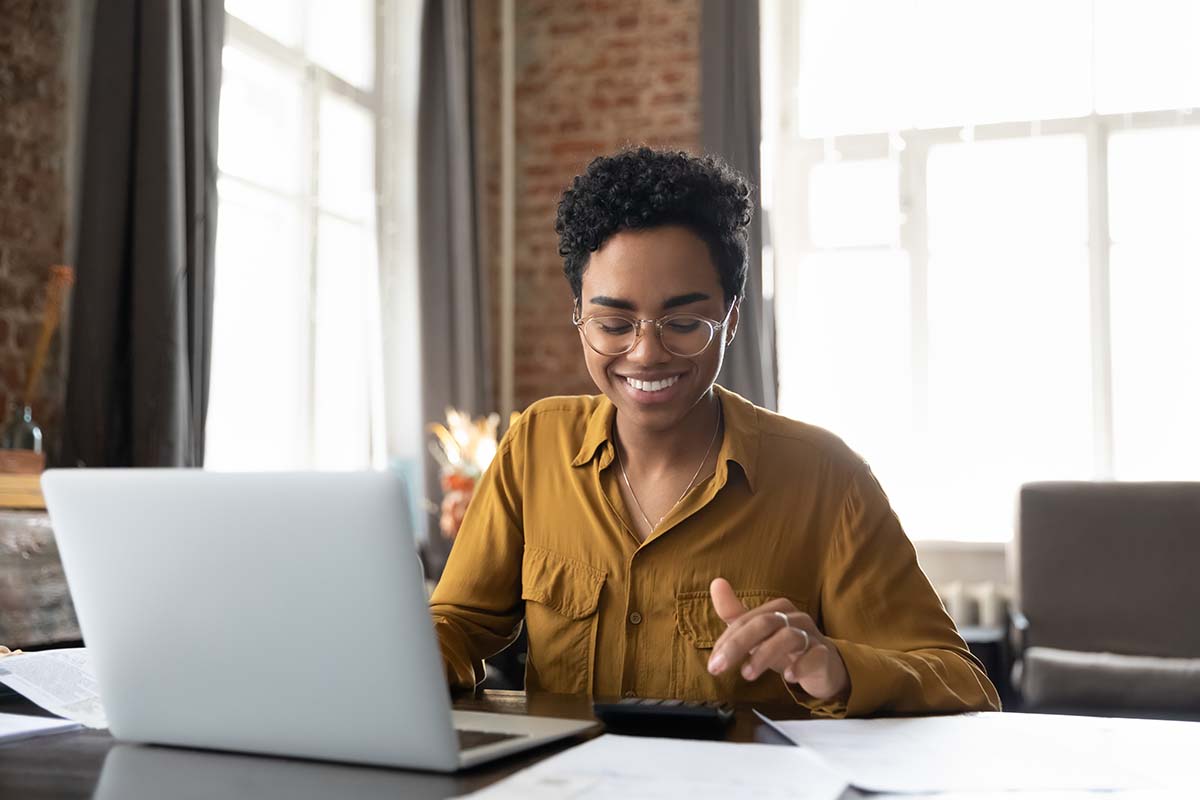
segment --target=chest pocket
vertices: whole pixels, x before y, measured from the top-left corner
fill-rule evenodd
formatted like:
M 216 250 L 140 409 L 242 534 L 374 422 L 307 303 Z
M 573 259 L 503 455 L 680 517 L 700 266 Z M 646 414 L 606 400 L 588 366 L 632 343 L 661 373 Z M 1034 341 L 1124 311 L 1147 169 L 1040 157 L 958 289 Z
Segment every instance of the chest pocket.
M 715 677 L 708 672 L 707 665 L 714 644 L 727 628 L 726 623 L 717 615 L 708 591 L 682 592 L 676 595 L 676 630 L 673 644 L 672 667 L 672 696 L 682 699 L 759 702 L 772 701 L 791 701 L 779 675 L 771 670 L 750 683 L 740 676 L 740 664 Z M 807 611 L 806 604 L 779 592 L 764 590 L 741 590 L 734 593 L 749 610 L 773 599 L 786 596 L 800 611 Z
M 526 668 L 526 689 L 560 693 L 590 693 L 592 688 L 596 643 L 598 602 L 607 572 L 541 548 L 527 547 L 523 556 L 522 575 L 522 598 L 525 602 L 525 618 L 529 645 Z

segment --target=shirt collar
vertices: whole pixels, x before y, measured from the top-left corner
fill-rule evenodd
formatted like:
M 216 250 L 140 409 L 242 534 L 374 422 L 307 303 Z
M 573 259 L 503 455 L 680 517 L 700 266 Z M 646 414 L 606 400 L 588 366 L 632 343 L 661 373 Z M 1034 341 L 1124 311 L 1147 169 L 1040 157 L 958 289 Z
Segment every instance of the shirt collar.
M 741 396 L 718 385 L 714 385 L 714 390 L 721 403 L 724 417 L 725 433 L 718 457 L 718 471 L 729 462 L 737 463 L 753 493 L 760 435 L 757 407 Z M 608 398 L 602 395 L 589 417 L 583 442 L 572 463 L 576 468 L 592 461 L 600 449 L 600 469 L 607 467 L 613 461 L 612 424 L 616 409 Z
M 591 461 L 600 447 L 607 445 L 601 456 L 601 468 L 606 467 L 613 457 L 611 443 L 612 422 L 615 415 L 615 407 L 606 396 L 600 395 L 596 405 L 589 417 L 582 445 L 571 464 L 577 468 Z
M 759 409 L 752 403 L 741 396 L 716 384 L 714 390 L 721 401 L 725 428 L 724 440 L 718 456 L 718 469 L 730 462 L 736 463 L 745 477 L 750 491 L 754 492 L 760 442 L 760 432 Z

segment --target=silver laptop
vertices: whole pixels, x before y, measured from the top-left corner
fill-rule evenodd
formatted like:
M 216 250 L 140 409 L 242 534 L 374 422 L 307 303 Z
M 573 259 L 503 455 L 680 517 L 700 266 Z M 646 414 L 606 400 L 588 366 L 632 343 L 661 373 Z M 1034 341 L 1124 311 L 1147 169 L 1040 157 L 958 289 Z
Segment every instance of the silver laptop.
M 593 722 L 451 710 L 400 480 L 385 473 L 220 474 L 194 470 L 79 470 L 48 470 L 42 483 L 68 582 L 113 735 L 123 740 L 445 771 L 451 771 L 587 730 Z

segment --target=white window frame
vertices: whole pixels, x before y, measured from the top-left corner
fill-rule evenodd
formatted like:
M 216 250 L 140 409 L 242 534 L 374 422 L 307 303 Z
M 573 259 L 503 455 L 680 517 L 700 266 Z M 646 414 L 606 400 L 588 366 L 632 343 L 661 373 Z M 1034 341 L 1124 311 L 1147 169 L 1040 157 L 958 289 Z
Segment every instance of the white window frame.
M 375 64 L 371 90 L 355 86 L 309 58 L 301 45 L 291 46 L 283 43 L 227 12 L 225 16 L 225 42 L 303 74 L 304 152 L 302 183 L 306 191 L 299 197 L 219 169 L 218 180 L 247 187 L 301 206 L 303 224 L 302 259 L 308 269 L 306 365 L 302 415 L 307 436 L 305 462 L 311 467 L 316 461 L 314 414 L 316 395 L 317 324 L 316 317 L 317 287 L 317 236 L 319 217 L 323 215 L 358 226 L 362 221 L 319 206 L 318 177 L 320 145 L 319 98 L 324 94 L 331 94 L 353 103 L 371 115 L 375 132 L 375 156 L 377 183 L 381 165 L 385 162 L 385 142 L 380 129 L 384 114 L 381 86 L 388 77 L 383 66 L 386 62 L 384 15 L 388 0 L 375 2 Z M 387 460 L 383 435 L 384 419 L 378 407 L 383 387 L 373 385 L 368 388 L 372 403 L 370 427 L 369 461 L 378 468 Z M 384 237 L 377 236 L 378 261 L 384 263 Z M 380 193 L 376 190 L 376 221 L 384 210 L 380 208 Z M 370 377 L 374 385 L 378 377 L 372 370 Z
M 1105 479 L 1113 477 L 1113 441 L 1109 267 L 1107 144 L 1110 134 L 1124 130 L 1169 128 L 1184 125 L 1200 125 L 1200 114 L 1175 111 L 1153 111 L 1042 121 L 989 124 L 973 128 L 974 142 L 1062 134 L 1082 134 L 1087 140 L 1090 284 L 1094 443 L 1096 456 L 1094 478 Z M 800 168 L 786 177 L 807 187 L 809 171 L 835 153 L 843 161 L 896 158 L 899 164 L 902 219 L 897 247 L 909 255 L 914 414 L 926 414 L 928 361 L 927 271 L 928 264 L 925 169 L 932 146 L 959 142 L 973 130 L 956 127 L 844 136 L 818 140 L 793 136 L 781 137 L 777 146 L 787 162 Z M 801 224 L 793 234 L 801 245 L 794 258 L 825 252 L 850 250 L 854 248 L 820 248 L 811 241 L 807 224 Z M 791 298 L 797 289 L 796 270 L 776 267 L 776 292 Z M 801 191 L 792 205 L 806 218 L 807 196 Z M 904 140 L 904 149 L 896 153 L 892 144 L 897 135 Z M 889 250 L 884 245 L 870 250 Z
M 763 259 L 773 276 L 779 340 L 787 340 L 788 310 L 779 308 L 779 298 L 797 297 L 800 277 L 795 265 L 814 254 L 862 250 L 905 253 L 909 258 L 913 429 L 928 430 L 929 388 L 927 195 L 926 166 L 933 146 L 969 141 L 987 141 L 1067 134 L 1084 135 L 1087 145 L 1089 282 L 1093 436 L 1093 480 L 1114 478 L 1114 435 L 1109 261 L 1108 144 L 1111 134 L 1127 130 L 1167 129 L 1200 125 L 1198 108 L 1107 114 L 1094 113 L 1081 117 L 869 133 L 815 139 L 799 135 L 796 93 L 799 58 L 794 42 L 799 42 L 801 3 L 764 1 L 763 66 L 775 73 L 764 76 L 763 89 L 774 94 L 764 98 L 764 166 L 787 165 L 764 179 L 764 209 L 770 226 Z M 809 173 L 816 166 L 834 159 L 846 161 L 894 158 L 899 168 L 901 222 L 897 240 L 890 246 L 821 248 L 811 241 L 808 210 Z M 778 239 L 785 234 L 790 244 L 787 263 L 778 261 Z M 786 207 L 788 220 L 779 219 Z M 983 541 L 966 535 L 963 540 Z

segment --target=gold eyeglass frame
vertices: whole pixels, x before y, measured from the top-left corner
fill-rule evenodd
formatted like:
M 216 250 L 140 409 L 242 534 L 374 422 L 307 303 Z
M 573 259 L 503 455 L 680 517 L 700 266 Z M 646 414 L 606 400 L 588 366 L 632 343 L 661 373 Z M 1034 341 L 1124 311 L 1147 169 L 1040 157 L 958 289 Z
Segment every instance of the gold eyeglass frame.
M 733 310 L 737 305 L 736 299 L 730 306 L 724 319 L 720 322 L 702 315 L 689 312 L 677 312 L 665 315 L 656 319 L 639 319 L 625 316 L 618 312 L 591 314 L 585 317 L 580 315 L 581 310 L 578 303 L 573 307 L 572 322 L 579 331 L 585 343 L 597 354 L 607 357 L 613 357 L 627 354 L 636 348 L 642 337 L 644 324 L 652 323 L 655 327 L 659 342 L 663 349 L 675 356 L 683 358 L 692 358 L 704 353 L 727 327 Z M 635 326 L 635 335 L 630 347 L 619 352 L 611 353 L 603 352 L 592 343 L 584 332 L 583 327 L 590 319 L 616 317 L 626 320 Z M 695 353 L 685 354 L 678 353 L 667 346 L 663 337 L 663 325 L 677 317 L 687 317 L 704 321 L 711 327 L 711 335 L 707 344 Z

